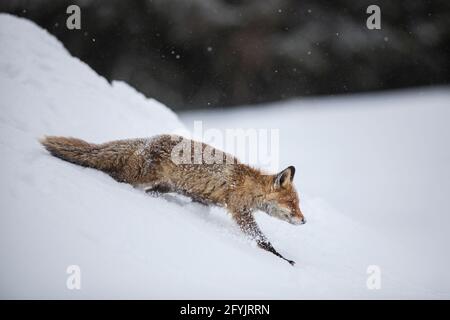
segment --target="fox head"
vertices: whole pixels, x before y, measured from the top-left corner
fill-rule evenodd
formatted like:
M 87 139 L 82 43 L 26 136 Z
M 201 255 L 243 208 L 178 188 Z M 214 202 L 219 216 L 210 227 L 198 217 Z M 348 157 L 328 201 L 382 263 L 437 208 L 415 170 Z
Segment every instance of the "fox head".
M 297 193 L 293 184 L 293 180 L 295 172 L 295 168 L 291 166 L 279 173 L 270 177 L 269 184 L 270 182 L 269 190 L 266 194 L 263 206 L 263 210 L 270 215 L 277 218 L 296 225 L 307 223 L 299 207 L 299 199 Z

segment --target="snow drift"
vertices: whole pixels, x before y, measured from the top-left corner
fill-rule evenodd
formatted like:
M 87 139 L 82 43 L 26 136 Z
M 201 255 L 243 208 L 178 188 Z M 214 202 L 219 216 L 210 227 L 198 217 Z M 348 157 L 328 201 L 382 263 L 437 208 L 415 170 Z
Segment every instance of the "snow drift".
M 411 251 L 392 241 L 370 226 L 338 212 L 320 197 L 303 196 L 303 208 L 309 223 L 302 227 L 292 226 L 262 214 L 257 215 L 258 223 L 280 253 L 298 262 L 294 267 L 268 253 L 258 249 L 244 238 L 223 209 L 209 209 L 180 198 L 153 198 L 98 171 L 79 167 L 52 157 L 40 146 L 37 139 L 44 135 L 74 136 L 94 143 L 115 139 L 151 136 L 155 134 L 186 130 L 175 114 L 155 100 L 148 99 L 123 82 L 109 83 L 90 69 L 86 64 L 71 56 L 55 38 L 29 21 L 0 14 L 0 130 L 1 170 L 0 197 L 0 298 L 291 298 L 370 298 L 449 297 L 448 287 L 439 287 L 414 276 L 408 263 L 398 258 L 398 251 L 411 256 Z M 379 265 L 382 271 L 382 289 L 373 291 L 367 288 L 367 266 Z M 80 266 L 81 273 L 81 290 L 68 290 L 66 269 L 72 265 Z

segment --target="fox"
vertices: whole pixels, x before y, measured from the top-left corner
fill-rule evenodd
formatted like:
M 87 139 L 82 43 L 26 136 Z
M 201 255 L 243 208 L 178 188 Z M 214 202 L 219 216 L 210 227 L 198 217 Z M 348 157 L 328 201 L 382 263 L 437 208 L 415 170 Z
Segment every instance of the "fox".
M 208 206 L 213 205 L 225 208 L 244 234 L 256 243 L 258 247 L 271 253 L 293 265 L 294 261 L 284 257 L 275 249 L 256 223 L 254 214 L 258 209 L 269 215 L 294 225 L 306 224 L 306 221 L 299 205 L 299 197 L 293 182 L 296 167 L 290 166 L 276 174 L 270 174 L 261 170 L 240 162 L 237 158 L 205 143 L 170 134 L 162 134 L 147 138 L 126 139 L 97 144 L 71 137 L 46 136 L 38 140 L 52 156 L 77 165 L 99 170 L 109 175 L 116 181 L 129 184 L 136 188 L 157 196 L 166 193 L 177 193 L 188 197 L 194 201 Z M 214 156 L 214 161 L 208 161 L 207 157 L 198 160 L 198 152 L 202 155 L 210 154 Z M 177 157 L 184 149 L 186 154 L 181 162 Z M 181 149 L 181 145 L 188 147 Z

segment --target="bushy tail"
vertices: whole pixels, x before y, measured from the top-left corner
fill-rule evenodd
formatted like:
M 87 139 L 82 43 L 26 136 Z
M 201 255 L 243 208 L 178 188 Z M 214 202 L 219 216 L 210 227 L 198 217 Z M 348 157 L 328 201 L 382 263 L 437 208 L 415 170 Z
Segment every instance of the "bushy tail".
M 80 139 L 68 137 L 48 136 L 40 139 L 40 143 L 54 156 L 64 160 L 81 166 L 94 168 L 111 173 L 111 172 L 119 170 L 123 166 L 124 160 L 126 155 L 111 144 L 101 144 L 101 145 L 89 143 Z

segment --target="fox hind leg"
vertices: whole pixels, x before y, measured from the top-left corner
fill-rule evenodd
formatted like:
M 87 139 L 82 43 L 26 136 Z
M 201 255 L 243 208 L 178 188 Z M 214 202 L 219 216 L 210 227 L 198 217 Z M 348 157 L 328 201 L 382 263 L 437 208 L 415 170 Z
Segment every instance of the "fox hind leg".
M 162 184 L 157 184 L 153 185 L 150 187 L 144 188 L 144 190 L 147 194 L 154 195 L 159 195 L 172 192 L 173 191 L 170 185 L 161 183 Z
M 157 196 L 161 194 L 172 192 L 172 189 L 169 184 L 153 182 L 154 183 L 148 183 L 138 184 L 134 186 L 136 188 L 145 192 L 150 195 L 154 195 Z

